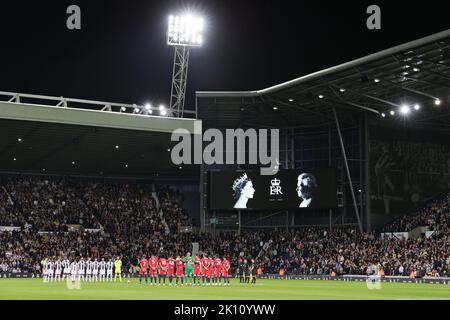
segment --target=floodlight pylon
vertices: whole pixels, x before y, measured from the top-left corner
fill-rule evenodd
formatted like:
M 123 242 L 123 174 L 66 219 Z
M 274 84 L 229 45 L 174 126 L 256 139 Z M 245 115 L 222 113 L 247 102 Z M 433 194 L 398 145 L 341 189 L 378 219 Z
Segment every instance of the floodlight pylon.
M 172 78 L 171 93 L 169 111 L 171 116 L 178 117 L 183 117 L 184 113 L 184 107 L 186 90 L 188 69 L 189 63 L 189 57 L 190 51 L 188 46 L 175 46 L 174 51 L 174 61 Z

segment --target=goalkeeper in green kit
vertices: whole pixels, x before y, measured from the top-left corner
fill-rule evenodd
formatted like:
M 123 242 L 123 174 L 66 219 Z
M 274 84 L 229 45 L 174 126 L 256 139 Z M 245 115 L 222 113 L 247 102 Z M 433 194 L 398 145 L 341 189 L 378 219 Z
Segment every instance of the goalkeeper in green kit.
M 190 252 L 188 252 L 185 257 L 183 261 L 185 265 L 185 279 L 184 281 L 185 285 L 188 285 L 188 281 L 187 281 L 189 278 L 189 285 L 193 285 L 193 267 L 195 262 L 194 261 L 193 257 L 192 257 Z

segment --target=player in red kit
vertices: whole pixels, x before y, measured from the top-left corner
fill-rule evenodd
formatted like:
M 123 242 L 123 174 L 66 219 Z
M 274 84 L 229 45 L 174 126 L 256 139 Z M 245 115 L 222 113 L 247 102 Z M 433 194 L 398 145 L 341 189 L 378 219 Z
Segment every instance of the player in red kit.
M 172 286 L 172 281 L 174 276 L 175 270 L 175 261 L 171 255 L 167 262 L 168 266 L 168 273 L 170 286 Z
M 194 259 L 194 268 L 193 272 L 194 276 L 194 286 L 197 282 L 197 286 L 201 285 L 200 284 L 201 268 L 201 260 L 199 256 L 197 254 Z
M 162 284 L 161 283 L 161 277 L 163 280 L 163 286 L 165 286 L 165 281 L 168 269 L 168 261 L 163 257 L 159 259 L 159 281 L 158 285 Z
M 210 265 L 208 277 L 209 281 L 208 279 L 208 285 L 212 285 L 212 280 L 214 276 L 214 261 L 212 257 L 212 255 L 209 259 L 210 263 Z
M 142 283 L 142 277 L 145 277 L 145 281 L 147 285 L 148 283 L 148 260 L 147 260 L 144 255 L 139 262 L 140 269 L 139 272 L 139 285 L 143 284 Z
M 203 258 L 201 260 L 201 265 L 202 281 L 202 285 L 205 286 L 205 282 L 207 278 L 209 275 L 210 261 L 206 254 L 203 254 Z
M 230 262 L 225 258 L 227 257 L 223 257 L 222 266 L 222 274 L 224 281 L 224 286 L 228 285 L 229 286 L 230 284 L 228 276 L 229 276 L 230 264 Z
M 181 259 L 179 255 L 176 260 L 176 275 L 177 277 L 176 282 L 176 286 L 178 286 L 178 282 L 180 278 L 181 279 L 181 283 L 183 286 L 184 280 L 184 264 L 182 259 Z
M 218 255 L 216 255 L 213 264 L 214 262 L 214 285 L 221 285 L 221 280 L 222 266 L 222 262 Z
M 149 260 L 150 272 L 150 285 L 153 285 L 153 280 L 156 286 L 157 283 L 158 275 L 158 258 L 155 256 L 153 254 Z

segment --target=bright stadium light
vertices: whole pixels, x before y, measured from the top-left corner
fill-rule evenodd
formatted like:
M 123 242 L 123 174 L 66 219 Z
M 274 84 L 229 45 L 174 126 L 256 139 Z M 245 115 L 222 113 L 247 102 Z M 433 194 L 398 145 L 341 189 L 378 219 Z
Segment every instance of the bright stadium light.
M 162 104 L 159 105 L 160 114 L 161 116 L 165 116 L 167 115 L 167 111 L 165 106 Z
M 171 116 L 180 117 L 184 117 L 184 108 L 187 83 L 187 77 L 190 51 L 191 47 L 201 47 L 204 41 L 203 35 L 205 23 L 203 18 L 190 13 L 179 15 L 172 15 L 168 16 L 167 44 L 174 47 L 174 60 L 170 101 L 167 113 Z
M 414 106 L 414 110 L 418 111 L 419 109 L 420 111 L 420 105 L 419 104 L 415 104 Z
M 167 43 L 168 45 L 181 46 L 201 46 L 203 42 L 203 34 L 204 22 L 203 18 L 194 16 L 189 14 L 179 16 L 175 16 L 171 15 L 168 20 Z
M 410 107 L 407 105 L 402 105 L 400 108 L 400 113 L 404 115 L 407 115 L 410 111 Z
M 146 114 L 152 114 L 153 112 L 152 107 L 150 103 L 147 103 L 145 106 Z
M 387 115 L 385 113 L 381 113 L 381 117 L 383 117 L 383 118 Z
M 394 116 L 395 115 L 395 111 L 391 110 L 390 113 L 391 116 Z
M 441 100 L 439 99 L 435 99 L 434 103 L 436 103 L 434 104 L 438 106 L 441 105 Z

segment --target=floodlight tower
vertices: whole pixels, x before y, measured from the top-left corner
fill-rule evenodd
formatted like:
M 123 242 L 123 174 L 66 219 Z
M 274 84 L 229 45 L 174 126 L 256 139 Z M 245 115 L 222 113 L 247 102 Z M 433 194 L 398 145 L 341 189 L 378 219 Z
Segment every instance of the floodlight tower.
M 167 44 L 174 47 L 174 60 L 169 111 L 171 116 L 179 117 L 183 117 L 187 78 L 189 59 L 190 47 L 200 47 L 203 42 L 203 37 L 202 33 L 204 23 L 202 18 L 197 17 L 190 15 L 175 16 L 171 15 L 168 19 Z

